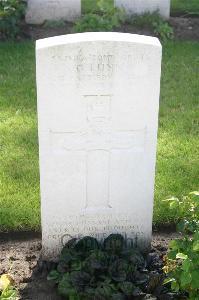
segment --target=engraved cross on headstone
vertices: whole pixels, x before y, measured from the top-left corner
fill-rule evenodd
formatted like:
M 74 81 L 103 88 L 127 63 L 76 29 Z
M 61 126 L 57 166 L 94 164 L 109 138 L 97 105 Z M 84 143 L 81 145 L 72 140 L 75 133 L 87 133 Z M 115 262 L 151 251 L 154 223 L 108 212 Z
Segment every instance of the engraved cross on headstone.
M 132 150 L 138 152 L 143 151 L 146 129 L 144 128 L 137 130 L 123 130 L 113 131 L 110 129 L 111 109 L 111 95 L 87 95 L 83 97 L 86 102 L 86 114 L 88 125 L 88 129 L 83 132 L 76 131 L 66 132 L 57 132 L 51 131 L 51 134 L 56 137 L 56 141 L 59 141 L 59 146 L 66 151 L 85 151 L 86 156 L 86 199 L 85 208 L 111 208 L 109 193 L 110 193 L 110 178 L 111 156 L 112 151 L 127 151 Z

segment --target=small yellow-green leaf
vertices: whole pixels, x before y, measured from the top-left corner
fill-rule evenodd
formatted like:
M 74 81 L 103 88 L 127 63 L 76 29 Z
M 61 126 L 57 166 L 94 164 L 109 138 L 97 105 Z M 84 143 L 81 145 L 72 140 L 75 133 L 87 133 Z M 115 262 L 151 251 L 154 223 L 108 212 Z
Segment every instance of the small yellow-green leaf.
M 199 251 L 199 240 L 198 240 L 194 242 L 193 245 L 193 251 L 197 251 L 195 252 Z
M 176 259 L 180 259 L 184 260 L 188 258 L 189 257 L 185 254 L 181 253 L 177 253 L 176 258 Z
M 165 285 L 171 282 L 175 281 L 175 279 L 173 278 L 166 278 L 164 281 L 164 285 Z
M 179 201 L 171 201 L 170 204 L 170 208 L 173 209 L 178 208 L 179 204 Z
M 199 191 L 194 191 L 189 193 L 190 195 L 194 195 L 199 196 Z
M 14 283 L 13 278 L 11 276 L 7 274 L 3 274 L 0 278 L 0 290 L 2 290 L 2 291 L 6 289 Z
M 178 198 L 174 197 L 169 198 L 161 201 L 165 202 L 174 201 L 179 201 Z

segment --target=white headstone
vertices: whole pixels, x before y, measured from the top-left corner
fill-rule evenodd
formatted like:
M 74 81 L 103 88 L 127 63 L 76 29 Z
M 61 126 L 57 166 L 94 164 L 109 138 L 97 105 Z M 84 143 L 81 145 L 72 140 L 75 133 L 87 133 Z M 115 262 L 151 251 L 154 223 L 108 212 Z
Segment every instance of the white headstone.
M 152 13 L 156 11 L 159 11 L 160 15 L 165 18 L 168 19 L 170 16 L 170 0 L 114 0 L 115 2 L 115 6 L 120 7 L 122 7 L 126 10 L 127 14 L 137 14 L 139 15 L 148 12 Z
M 121 33 L 84 33 L 44 39 L 37 41 L 37 79 L 40 161 L 43 250 L 44 258 L 56 259 L 64 241 L 72 237 L 89 235 L 101 239 L 112 233 L 120 233 L 142 247 L 149 247 L 151 238 L 154 183 L 158 118 L 160 76 L 161 68 L 161 46 L 157 38 Z
M 26 14 L 26 22 L 30 24 L 41 24 L 46 21 L 57 21 L 61 20 L 68 21 L 73 21 L 80 17 L 81 15 L 81 0 L 32 0 L 28 0 L 28 4 Z

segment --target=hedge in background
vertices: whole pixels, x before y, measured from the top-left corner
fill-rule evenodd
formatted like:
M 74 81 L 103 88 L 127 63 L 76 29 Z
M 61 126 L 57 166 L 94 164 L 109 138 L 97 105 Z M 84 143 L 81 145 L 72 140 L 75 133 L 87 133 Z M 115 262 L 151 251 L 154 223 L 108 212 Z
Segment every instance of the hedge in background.
M 21 30 L 22 21 L 23 21 L 25 13 L 26 1 L 22 0 L 0 0 L 0 37 L 4 39 L 9 38 L 13 39 L 17 37 Z

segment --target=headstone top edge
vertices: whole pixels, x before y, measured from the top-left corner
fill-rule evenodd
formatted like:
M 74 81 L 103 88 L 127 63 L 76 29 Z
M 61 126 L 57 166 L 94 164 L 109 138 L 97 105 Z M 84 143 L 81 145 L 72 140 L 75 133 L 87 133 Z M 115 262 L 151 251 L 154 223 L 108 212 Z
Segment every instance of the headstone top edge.
M 57 46 L 59 46 L 84 42 L 95 42 L 99 41 L 104 42 L 125 42 L 153 46 L 155 47 L 162 48 L 162 46 L 158 38 L 149 36 L 134 34 L 127 33 L 111 32 L 84 32 L 86 33 L 81 33 L 62 35 L 48 38 L 42 39 L 36 41 L 36 50 L 39 50 Z

